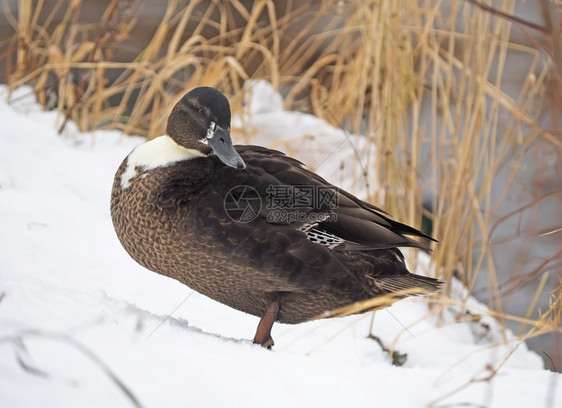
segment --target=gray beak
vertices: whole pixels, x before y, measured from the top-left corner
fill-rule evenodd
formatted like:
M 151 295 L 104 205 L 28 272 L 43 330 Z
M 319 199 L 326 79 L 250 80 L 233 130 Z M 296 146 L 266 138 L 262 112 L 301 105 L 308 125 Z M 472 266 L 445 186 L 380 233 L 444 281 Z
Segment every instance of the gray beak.
M 246 164 L 234 148 L 229 131 L 211 122 L 211 127 L 208 129 L 207 138 L 208 145 L 213 149 L 213 151 L 224 164 L 240 170 L 245 168 Z

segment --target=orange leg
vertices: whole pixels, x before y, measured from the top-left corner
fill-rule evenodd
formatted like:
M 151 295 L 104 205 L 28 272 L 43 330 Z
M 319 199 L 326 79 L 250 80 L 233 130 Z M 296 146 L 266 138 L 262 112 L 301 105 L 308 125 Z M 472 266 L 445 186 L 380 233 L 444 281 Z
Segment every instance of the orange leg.
M 279 302 L 280 301 L 276 300 L 271 302 L 266 311 L 264 315 L 259 322 L 253 342 L 256 344 L 260 344 L 263 347 L 270 348 L 275 344 L 271 336 L 271 329 L 276 319 L 277 314 L 279 309 Z

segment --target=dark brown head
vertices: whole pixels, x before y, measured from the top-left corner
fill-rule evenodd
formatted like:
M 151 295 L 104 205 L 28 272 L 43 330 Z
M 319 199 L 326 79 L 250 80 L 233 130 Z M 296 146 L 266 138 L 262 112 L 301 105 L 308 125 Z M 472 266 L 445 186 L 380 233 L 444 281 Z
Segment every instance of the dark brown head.
M 245 168 L 245 163 L 233 147 L 230 135 L 230 125 L 231 115 L 229 101 L 220 91 L 210 87 L 200 87 L 194 89 L 185 95 L 174 107 L 168 119 L 167 126 L 167 134 L 179 145 L 189 149 L 197 150 L 207 156 L 214 154 L 226 165 L 239 169 Z

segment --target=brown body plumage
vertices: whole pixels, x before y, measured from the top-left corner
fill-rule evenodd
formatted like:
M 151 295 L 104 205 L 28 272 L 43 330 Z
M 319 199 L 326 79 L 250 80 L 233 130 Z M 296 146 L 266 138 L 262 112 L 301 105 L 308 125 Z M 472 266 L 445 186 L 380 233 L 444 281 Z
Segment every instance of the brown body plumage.
M 153 271 L 176 279 L 197 291 L 229 306 L 262 318 L 254 341 L 266 346 L 272 344 L 270 330 L 273 322 L 298 323 L 320 316 L 325 312 L 359 301 L 403 290 L 436 291 L 440 281 L 408 273 L 398 246 L 423 246 L 405 235 L 427 237 L 415 229 L 391 220 L 378 209 L 331 185 L 317 175 L 305 169 L 301 163 L 279 152 L 256 146 L 232 146 L 228 132 L 230 113 L 226 98 L 213 88 L 198 88 L 185 96 L 171 114 L 168 125 L 168 135 L 148 143 L 128 156 L 117 171 L 111 197 L 111 213 L 117 235 L 128 253 L 140 264 Z M 321 188 L 333 193 L 330 204 L 308 201 L 309 206 L 290 207 L 291 213 L 300 213 L 299 221 L 270 217 L 276 209 L 270 207 L 271 186 L 296 186 L 301 195 L 314 194 Z M 240 221 L 229 209 L 245 206 L 252 210 L 253 218 Z M 325 218 L 306 221 L 320 212 Z M 328 242 L 318 243 L 318 236 L 327 237 Z M 253 194 L 251 202 L 245 196 L 249 191 Z

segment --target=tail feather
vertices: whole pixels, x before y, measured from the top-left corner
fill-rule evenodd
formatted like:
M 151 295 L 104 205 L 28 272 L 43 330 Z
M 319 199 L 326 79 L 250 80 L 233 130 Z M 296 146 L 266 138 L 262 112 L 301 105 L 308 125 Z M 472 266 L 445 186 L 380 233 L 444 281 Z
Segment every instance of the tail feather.
M 413 274 L 406 274 L 402 275 L 395 275 L 373 278 L 370 283 L 376 287 L 377 292 L 382 292 L 383 294 L 361 301 L 355 302 L 349 305 L 326 312 L 316 318 L 340 317 L 345 316 L 373 311 L 388 307 L 398 300 L 414 295 L 423 295 L 438 291 L 443 283 L 437 279 Z
M 425 294 L 438 291 L 443 283 L 437 279 L 413 274 L 406 274 L 404 275 L 398 275 L 378 277 L 376 279 L 376 286 L 386 292 L 405 292 L 405 296 L 420 294 Z

